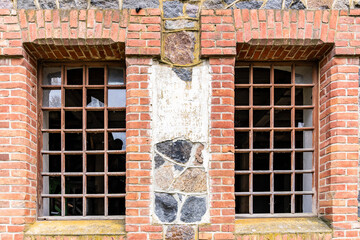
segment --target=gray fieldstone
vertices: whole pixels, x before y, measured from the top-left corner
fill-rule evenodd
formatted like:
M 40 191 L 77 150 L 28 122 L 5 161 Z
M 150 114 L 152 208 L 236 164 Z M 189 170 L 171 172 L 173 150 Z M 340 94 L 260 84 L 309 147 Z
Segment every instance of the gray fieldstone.
M 282 0 L 268 0 L 265 4 L 264 8 L 267 9 L 282 9 Z
M 36 7 L 33 0 L 17 0 L 17 9 L 36 9 Z
M 181 32 L 170 33 L 165 36 L 165 57 L 170 61 L 175 64 L 186 65 L 186 64 L 190 64 L 192 63 L 194 59 L 195 41 L 195 36 L 193 32 L 179 31 Z
M 169 164 L 170 165 L 164 165 L 161 167 L 157 169 L 155 169 L 154 174 L 154 179 L 155 185 L 157 189 L 166 190 L 169 188 L 172 183 L 173 179 L 174 181 L 174 176 L 172 168 L 173 166 Z
M 185 168 L 176 164 L 174 164 L 174 169 L 178 171 L 181 171 Z
M 195 240 L 195 233 L 194 229 L 190 226 L 184 225 L 174 225 L 168 227 L 165 237 L 165 240 Z
M 335 3 L 333 8 L 336 9 L 348 9 L 350 5 L 349 2 L 349 0 L 335 0 Z
M 192 81 L 192 68 L 181 68 L 176 67 L 172 68 L 172 69 L 181 80 L 186 81 Z
M 87 9 L 88 7 L 88 1 L 86 0 L 59 0 L 59 5 L 61 9 Z
M 290 8 L 291 9 L 295 9 L 297 10 L 306 9 L 306 8 L 303 2 L 299 0 L 295 0 L 291 3 Z
M 165 161 L 160 155 L 156 154 L 154 158 L 155 164 L 155 169 L 159 168 L 161 166 L 165 163 Z
M 165 1 L 167 2 L 163 2 L 163 13 L 165 18 L 174 18 L 178 17 L 183 16 L 183 3 L 179 1 Z
M 183 29 L 186 28 L 194 28 L 195 26 L 195 22 L 193 21 L 181 19 L 182 20 L 166 20 L 165 23 L 165 28 L 169 30 Z
M 181 210 L 181 215 L 180 220 L 183 222 L 187 223 L 191 223 L 201 221 L 201 220 L 207 209 L 206 206 L 206 198 L 204 197 L 198 197 L 192 196 L 187 198 Z
M 160 221 L 169 223 L 174 221 L 176 218 L 178 208 L 178 204 L 176 200 L 171 194 L 163 193 L 155 193 L 155 213 L 160 220 Z
M 263 4 L 263 2 L 261 1 L 240 1 L 240 2 L 235 4 L 238 9 L 259 9 Z
M 0 9 L 9 9 L 13 8 L 13 4 L 11 0 L 1 0 L 0 3 Z
M 41 9 L 55 9 L 57 8 L 55 0 L 38 0 L 39 4 Z
M 191 4 L 187 4 L 186 7 L 186 14 L 190 17 L 197 17 L 199 8 L 198 5 Z
M 170 140 L 162 142 L 156 144 L 156 147 L 159 152 L 165 155 L 175 161 L 183 164 L 189 161 L 191 150 L 193 144 L 191 142 L 184 140 L 177 140 L 174 142 Z
M 159 8 L 159 0 L 123 0 L 123 8 L 126 9 L 144 8 Z
M 90 5 L 91 3 L 91 6 L 96 8 L 103 9 L 119 9 L 119 1 L 117 0 L 91 0 Z
M 224 4 L 223 4 L 222 0 L 205 0 L 204 4 L 203 2 L 203 7 L 206 9 L 220 9 L 224 8 Z
M 173 187 L 176 190 L 184 192 L 206 192 L 207 190 L 207 178 L 206 173 L 203 169 L 197 168 L 189 168 L 183 172 L 175 181 Z

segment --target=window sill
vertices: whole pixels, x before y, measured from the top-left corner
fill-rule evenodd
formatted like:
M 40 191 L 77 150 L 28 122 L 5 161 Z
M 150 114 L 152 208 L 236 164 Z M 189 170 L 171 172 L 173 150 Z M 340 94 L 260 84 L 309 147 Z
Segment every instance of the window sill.
M 124 220 L 66 220 L 62 220 L 60 221 L 38 221 L 28 226 L 24 232 L 25 236 L 88 236 L 114 236 L 125 235 L 125 225 Z
M 324 222 L 320 219 L 316 217 L 311 217 L 309 218 L 257 218 L 237 219 L 235 222 L 235 235 L 262 235 L 285 234 L 331 234 L 332 232 L 331 228 Z

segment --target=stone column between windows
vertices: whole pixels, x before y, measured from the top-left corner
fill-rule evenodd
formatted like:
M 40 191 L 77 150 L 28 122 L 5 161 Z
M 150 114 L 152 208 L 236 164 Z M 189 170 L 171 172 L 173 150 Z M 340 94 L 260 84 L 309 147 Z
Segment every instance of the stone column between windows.
M 319 211 L 320 215 L 331 221 L 334 230 L 333 235 L 334 238 L 358 238 L 359 228 L 357 209 L 357 205 L 358 159 L 359 155 L 358 132 L 359 128 L 358 121 L 358 87 L 359 59 L 356 57 L 335 57 L 330 54 L 320 62 L 320 114 L 319 118 L 320 124 L 319 135 L 320 139 L 319 180 Z

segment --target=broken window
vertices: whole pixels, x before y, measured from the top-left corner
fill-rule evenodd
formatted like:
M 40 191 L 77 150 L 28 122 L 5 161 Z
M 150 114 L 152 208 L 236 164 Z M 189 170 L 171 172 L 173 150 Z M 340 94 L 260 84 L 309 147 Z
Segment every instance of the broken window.
M 125 153 L 126 145 L 126 96 L 124 68 L 111 64 L 84 65 L 44 64 L 41 73 L 42 77 L 39 88 L 41 99 L 39 104 L 41 109 L 40 128 L 41 133 L 40 142 L 42 188 L 40 194 L 39 208 L 40 212 L 39 216 L 43 219 L 63 217 L 84 218 L 105 217 L 125 214 L 125 173 L 126 157 Z
M 316 100 L 316 64 L 279 64 L 274 63 L 270 64 L 248 64 L 236 67 L 235 72 L 235 178 L 236 213 L 238 216 L 285 215 L 297 214 L 310 215 L 314 213 L 315 199 L 315 159 L 316 143 L 314 139 L 316 131 L 315 124 Z

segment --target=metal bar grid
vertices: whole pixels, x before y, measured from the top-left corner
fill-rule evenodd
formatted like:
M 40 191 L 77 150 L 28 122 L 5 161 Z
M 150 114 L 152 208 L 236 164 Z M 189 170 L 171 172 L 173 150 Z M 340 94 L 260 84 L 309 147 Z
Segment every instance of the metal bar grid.
M 125 71 L 122 67 L 123 76 L 118 76 L 124 80 L 118 84 L 108 83 L 108 74 L 110 66 L 121 69 L 118 63 L 106 63 L 72 64 L 51 64 L 45 63 L 40 69 L 39 100 L 39 108 L 41 112 L 39 119 L 39 130 L 40 135 L 39 146 L 39 155 L 41 158 L 39 172 L 39 180 L 44 184 L 40 187 L 39 196 L 39 219 L 77 218 L 96 219 L 118 218 L 121 214 L 115 214 L 109 211 L 109 198 L 115 199 L 125 199 L 125 193 L 121 192 L 114 192 L 109 193 L 109 177 L 122 178 L 126 177 L 125 169 L 118 170 L 109 169 L 108 156 L 113 155 L 121 160 L 126 158 L 125 141 L 121 149 L 109 149 L 109 135 L 115 133 L 126 133 L 125 126 L 109 128 L 109 111 L 115 111 L 125 119 L 116 119 L 116 121 L 125 121 L 126 111 L 125 102 L 120 106 L 108 106 L 108 90 L 113 89 L 126 89 Z M 45 68 L 50 68 L 57 67 L 61 69 L 61 82 L 52 85 L 44 82 L 43 73 Z M 96 111 L 103 112 L 103 116 L 104 124 L 102 128 L 91 129 L 87 127 L 88 121 L 88 111 Z M 44 91 L 50 91 L 53 90 L 60 90 L 61 101 L 59 106 L 43 106 Z M 90 173 L 87 168 L 89 154 L 99 156 L 103 156 L 103 170 Z M 66 112 L 81 112 L 81 127 L 73 129 L 71 128 L 66 128 Z M 103 92 L 103 106 L 91 107 L 87 106 L 89 95 L 88 90 L 98 90 Z M 71 150 L 67 149 L 66 140 L 66 134 L 82 134 L 81 150 Z M 67 106 L 66 97 L 73 97 L 66 94 L 66 90 L 75 90 L 82 90 L 81 101 L 81 106 Z M 81 171 L 73 171 L 69 172 L 66 166 L 67 156 L 75 156 L 77 155 L 82 157 L 82 167 Z M 103 149 L 88 149 L 88 134 L 99 134 L 103 134 Z M 103 214 L 88 214 L 89 210 L 87 204 L 89 199 L 103 199 Z M 82 179 L 81 184 L 81 193 L 67 193 L 67 182 L 69 177 L 79 177 Z M 103 84 L 92 85 L 90 82 L 90 74 L 88 70 L 92 68 L 102 68 L 104 73 L 103 80 Z M 82 82 L 77 85 L 72 85 L 68 84 L 68 79 L 72 76 L 67 76 L 68 69 L 78 68 L 82 70 Z M 91 185 L 88 181 L 88 177 L 103 178 L 103 192 L 89 193 L 87 188 Z M 71 216 L 67 210 L 71 199 L 82 199 L 81 208 L 81 213 L 76 216 Z M 60 111 L 60 127 L 54 129 L 50 127 L 49 122 L 52 121 L 49 116 L 51 111 Z M 60 134 L 60 149 L 49 149 L 49 134 Z M 56 172 L 50 170 L 49 165 L 51 156 L 60 157 L 60 163 L 61 169 Z M 51 199 L 59 199 L 60 203 L 60 213 L 53 214 L 51 211 Z M 60 178 L 60 192 L 51 192 L 51 178 Z M 122 208 L 121 212 L 125 212 L 125 201 L 122 201 L 119 207 Z M 46 111 L 48 117 L 46 127 L 43 122 L 46 119 L 42 117 Z M 44 166 L 45 158 L 45 154 L 47 158 L 46 166 Z M 46 134 L 48 139 L 43 139 Z
M 316 64 L 310 63 L 280 63 L 256 63 L 252 64 L 244 63 L 237 67 L 241 69 L 235 73 L 235 92 L 240 91 L 235 94 L 235 156 L 236 166 L 242 164 L 241 169 L 235 169 L 236 216 L 240 217 L 277 216 L 309 214 L 315 214 L 316 199 L 315 188 L 315 167 L 316 151 L 314 137 L 317 133 L 317 114 L 316 97 L 317 91 L 316 76 Z M 296 82 L 296 66 L 312 66 L 312 82 L 300 83 Z M 308 111 L 312 111 L 312 126 L 296 126 L 296 111 Z M 312 169 L 296 169 L 297 154 L 304 155 L 311 152 Z M 287 170 L 274 169 L 274 165 L 278 154 L 289 154 L 290 166 Z M 304 134 L 305 130 L 312 133 L 312 146 L 297 146 L 296 134 Z M 299 104 L 296 90 L 304 91 L 303 88 L 312 88 L 311 94 L 312 102 L 305 104 Z M 268 126 L 256 126 L 257 110 L 265 110 L 269 112 Z M 257 154 L 267 154 L 268 158 L 267 170 L 254 169 Z M 275 75 L 285 67 L 290 69 L 291 80 L 285 83 L 279 82 Z M 303 212 L 301 205 L 301 196 L 310 195 L 312 199 L 312 212 Z M 284 105 L 276 94 L 277 89 L 290 89 L 290 102 Z M 279 126 L 277 113 L 286 110 L 291 113 L 286 119 L 290 124 L 286 126 Z M 268 147 L 256 146 L 256 134 L 267 133 L 268 141 Z M 311 189 L 304 190 L 302 184 L 298 183 L 304 174 L 310 174 L 312 182 Z M 288 184 L 290 188 L 279 190 L 279 185 L 276 178 L 291 175 Z M 254 72 L 265 68 L 269 69 L 267 78 L 269 82 L 263 83 L 261 79 L 255 79 L 260 76 Z M 279 146 L 279 137 L 282 133 L 289 134 L 290 145 L 285 147 Z M 255 177 L 265 176 L 267 180 L 262 185 L 268 185 L 267 191 L 259 190 Z M 260 98 L 270 98 L 265 100 L 265 104 L 259 104 L 259 94 L 255 92 L 262 88 L 270 93 Z M 279 210 L 278 206 L 280 197 L 289 197 L 289 206 Z M 268 210 L 261 212 L 256 206 L 260 203 L 269 205 Z M 248 115 L 248 119 L 244 118 L 244 124 L 239 127 L 240 120 L 236 119 L 243 113 Z M 246 140 L 236 133 L 248 135 L 248 144 L 244 142 Z M 246 96 L 247 90 L 249 99 L 245 97 L 238 101 L 240 95 Z M 240 163 L 246 155 L 247 164 Z M 240 176 L 248 176 L 248 184 L 244 179 Z M 248 72 L 249 77 L 242 75 Z M 260 200 L 260 196 L 267 197 Z M 241 153 L 241 157 L 236 156 Z

